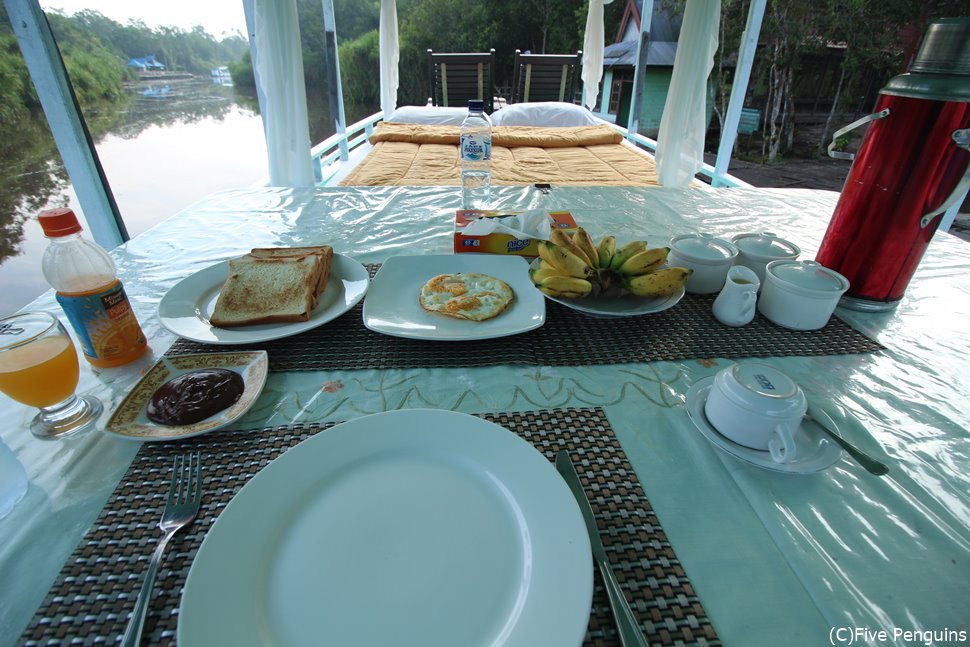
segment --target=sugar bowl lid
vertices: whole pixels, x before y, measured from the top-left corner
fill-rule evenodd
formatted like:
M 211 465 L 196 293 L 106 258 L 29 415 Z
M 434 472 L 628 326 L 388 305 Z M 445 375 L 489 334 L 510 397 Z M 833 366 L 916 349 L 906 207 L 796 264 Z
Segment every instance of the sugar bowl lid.
M 783 239 L 770 232 L 753 233 L 741 234 L 733 237 L 732 241 L 745 255 L 762 260 L 781 259 L 795 259 L 801 252 L 800 248 L 793 243 Z
M 670 242 L 670 248 L 683 257 L 689 260 L 708 263 L 725 261 L 738 255 L 738 248 L 732 243 L 705 233 L 687 234 L 675 237 Z
M 815 295 L 838 295 L 843 293 L 850 287 L 847 279 L 837 272 L 823 266 L 816 261 L 806 260 L 776 260 L 768 264 L 766 268 L 766 280 L 773 280 L 787 287 Z

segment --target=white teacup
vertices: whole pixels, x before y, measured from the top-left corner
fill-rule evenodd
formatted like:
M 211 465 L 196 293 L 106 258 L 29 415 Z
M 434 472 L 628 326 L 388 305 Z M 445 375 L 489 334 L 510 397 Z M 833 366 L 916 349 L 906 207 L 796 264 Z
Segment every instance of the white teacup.
M 787 463 L 797 458 L 795 438 L 807 409 L 807 401 L 800 386 L 783 373 L 766 364 L 754 363 L 738 363 L 724 369 L 716 375 L 705 404 L 705 415 L 717 431 L 734 442 L 757 450 L 768 451 L 775 462 Z

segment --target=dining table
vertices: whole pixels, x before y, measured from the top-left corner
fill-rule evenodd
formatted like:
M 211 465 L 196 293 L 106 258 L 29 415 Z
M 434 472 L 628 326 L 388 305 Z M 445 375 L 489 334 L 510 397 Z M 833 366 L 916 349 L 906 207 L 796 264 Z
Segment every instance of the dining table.
M 122 367 L 99 369 L 82 362 L 78 392 L 98 397 L 105 410 L 95 428 L 63 439 L 40 440 L 28 431 L 36 410 L 0 396 L 0 437 L 24 465 L 30 481 L 26 496 L 0 523 L 0 644 L 113 644 L 122 636 L 155 542 L 173 455 L 188 448 L 202 452 L 203 512 L 168 548 L 145 627 L 145 644 L 175 644 L 181 595 L 201 543 L 249 479 L 314 437 L 370 416 L 407 410 L 456 412 L 476 416 L 512 431 L 550 459 L 565 448 L 577 464 L 619 583 L 650 645 L 966 645 L 970 617 L 970 246 L 945 232 L 936 233 L 897 308 L 870 313 L 839 307 L 823 330 L 782 329 L 759 314 L 747 326 L 724 326 L 710 314 L 714 295 L 687 295 L 668 309 L 629 316 L 595 317 L 546 298 L 543 325 L 486 339 L 409 339 L 363 326 L 363 310 L 374 305 L 374 281 L 359 303 L 331 321 L 287 338 L 226 346 L 179 337 L 163 324 L 158 307 L 168 292 L 192 275 L 255 248 L 324 245 L 365 267 L 371 280 L 393 258 L 453 254 L 454 222 L 462 200 L 457 187 L 264 187 L 229 189 L 209 195 L 110 252 L 150 346 L 145 356 Z M 605 234 L 664 247 L 674 236 L 700 232 L 729 240 L 739 234 L 769 232 L 798 245 L 802 259 L 814 259 L 840 194 L 808 189 L 493 186 L 493 208 L 510 212 L 565 210 L 597 240 Z M 726 447 L 696 425 L 697 387 L 734 363 L 762 362 L 790 377 L 803 389 L 814 415 L 890 470 L 876 476 L 838 449 L 804 471 L 766 464 Z M 182 440 L 153 442 L 109 432 L 105 425 L 141 378 L 167 356 L 266 349 L 270 361 L 265 386 L 249 410 L 224 429 Z M 596 572 L 583 645 L 619 645 L 601 578 Z M 50 290 L 24 308 L 64 315 Z

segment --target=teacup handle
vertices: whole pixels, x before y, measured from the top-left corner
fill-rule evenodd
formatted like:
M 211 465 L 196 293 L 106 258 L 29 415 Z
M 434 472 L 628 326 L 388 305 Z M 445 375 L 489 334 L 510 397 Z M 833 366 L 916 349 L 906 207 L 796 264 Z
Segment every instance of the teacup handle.
M 768 443 L 768 447 L 771 457 L 775 462 L 783 464 L 792 462 L 796 457 L 797 451 L 794 437 L 798 427 L 781 423 L 777 425 L 773 431 Z

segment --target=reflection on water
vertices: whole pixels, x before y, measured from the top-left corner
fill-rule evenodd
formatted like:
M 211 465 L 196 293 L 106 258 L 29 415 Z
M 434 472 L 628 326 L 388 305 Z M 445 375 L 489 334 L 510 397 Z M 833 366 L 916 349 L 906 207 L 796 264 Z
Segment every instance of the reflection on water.
M 137 84 L 130 88 L 127 102 L 85 115 L 103 167 L 130 235 L 134 236 L 212 192 L 223 189 L 251 185 L 265 178 L 268 173 L 262 127 L 255 98 L 207 79 L 170 81 L 162 85 Z M 47 126 L 41 124 L 13 133 L 0 147 L 0 298 L 0 317 L 16 311 L 48 289 L 39 264 L 47 243 L 34 217 L 41 209 L 68 205 L 84 218 Z

